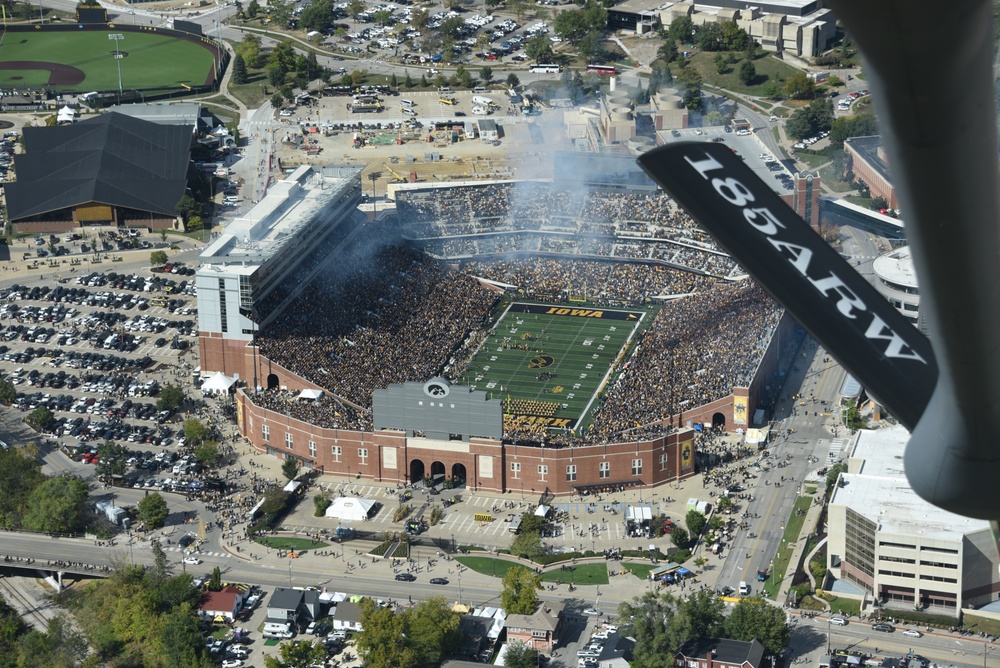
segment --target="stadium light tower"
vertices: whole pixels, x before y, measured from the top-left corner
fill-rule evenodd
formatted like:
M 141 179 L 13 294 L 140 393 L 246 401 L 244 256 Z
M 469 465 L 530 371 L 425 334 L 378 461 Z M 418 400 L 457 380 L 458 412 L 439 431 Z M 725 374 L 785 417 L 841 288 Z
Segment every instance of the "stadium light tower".
M 121 33 L 110 33 L 108 36 L 109 40 L 114 40 L 116 44 L 116 50 L 115 57 L 117 66 L 119 89 L 119 101 L 123 93 L 120 63 L 121 63 L 121 56 L 119 48 L 119 42 L 125 38 Z

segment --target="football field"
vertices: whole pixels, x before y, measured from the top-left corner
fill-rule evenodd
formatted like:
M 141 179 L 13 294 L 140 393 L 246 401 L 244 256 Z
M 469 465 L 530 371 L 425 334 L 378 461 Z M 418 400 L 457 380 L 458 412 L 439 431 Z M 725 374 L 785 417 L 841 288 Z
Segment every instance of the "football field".
M 588 308 L 516 302 L 509 305 L 495 324 L 494 331 L 472 359 L 463 381 L 475 389 L 485 391 L 504 401 L 504 410 L 509 424 L 573 430 L 584 424 L 597 396 L 633 335 L 649 315 L 646 311 L 609 308 Z

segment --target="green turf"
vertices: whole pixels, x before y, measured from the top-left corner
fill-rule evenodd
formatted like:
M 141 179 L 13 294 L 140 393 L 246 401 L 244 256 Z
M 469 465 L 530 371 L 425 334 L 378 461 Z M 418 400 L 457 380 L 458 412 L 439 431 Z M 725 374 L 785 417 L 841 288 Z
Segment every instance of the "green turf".
M 632 334 L 647 315 L 644 311 L 545 304 L 541 305 L 514 302 L 503 312 L 494 327 L 494 331 L 473 358 L 463 379 L 464 383 L 505 401 L 505 412 L 527 423 L 544 425 L 550 428 L 576 429 L 583 426 L 608 375 Z M 552 374 L 547 378 L 540 378 L 538 374 Z
M 542 582 L 551 583 L 559 582 L 563 584 L 572 583 L 576 585 L 597 585 L 610 583 L 607 567 L 607 563 L 602 561 L 597 563 L 576 564 L 571 572 L 555 569 L 543 572 L 541 576 Z
M 70 86 L 53 86 L 52 90 L 109 91 L 118 89 L 118 62 L 115 57 L 115 42 L 107 37 L 115 31 L 8 33 L 0 45 L 0 61 L 37 61 L 57 63 L 79 68 L 86 76 L 82 83 Z M 126 54 L 120 61 L 123 90 L 177 89 L 183 84 L 190 86 L 203 85 L 214 66 L 214 57 L 208 49 L 198 44 L 151 32 L 125 32 L 119 43 L 120 51 Z M 49 71 L 44 70 L 0 70 L 0 87 L 11 88 L 42 87 L 48 82 Z

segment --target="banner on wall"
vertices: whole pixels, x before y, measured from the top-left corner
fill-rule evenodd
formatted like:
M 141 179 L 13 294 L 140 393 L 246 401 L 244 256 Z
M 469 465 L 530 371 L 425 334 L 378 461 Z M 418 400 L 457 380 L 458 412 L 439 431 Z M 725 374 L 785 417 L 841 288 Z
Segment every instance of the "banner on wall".
M 734 405 L 734 422 L 737 424 L 746 425 L 748 417 L 748 397 L 742 396 L 736 396 L 733 401 Z
M 236 416 L 239 430 L 240 430 L 242 434 L 243 425 L 243 404 L 241 399 L 237 396 L 236 405 Z
M 694 440 L 688 440 L 680 443 L 681 469 L 685 470 L 692 467 L 694 463 Z

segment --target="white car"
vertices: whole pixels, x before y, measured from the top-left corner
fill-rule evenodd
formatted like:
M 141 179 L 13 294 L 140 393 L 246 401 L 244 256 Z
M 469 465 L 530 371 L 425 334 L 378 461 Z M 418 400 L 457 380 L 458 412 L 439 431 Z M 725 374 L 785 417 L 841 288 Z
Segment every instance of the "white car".
M 903 630 L 902 635 L 904 636 L 917 638 L 922 637 L 923 633 L 915 629 L 908 629 L 904 631 Z
M 193 565 L 198 565 L 202 563 L 202 560 L 196 557 L 192 556 L 188 556 L 182 560 L 184 564 Z
M 237 659 L 227 659 L 222 662 L 222 668 L 241 668 L 244 664 L 243 660 Z
M 833 625 L 846 626 L 848 622 L 845 618 L 836 616 L 835 617 L 831 617 L 829 621 Z
M 583 610 L 583 614 L 590 616 L 601 616 L 603 613 L 599 610 L 595 608 L 587 608 Z

